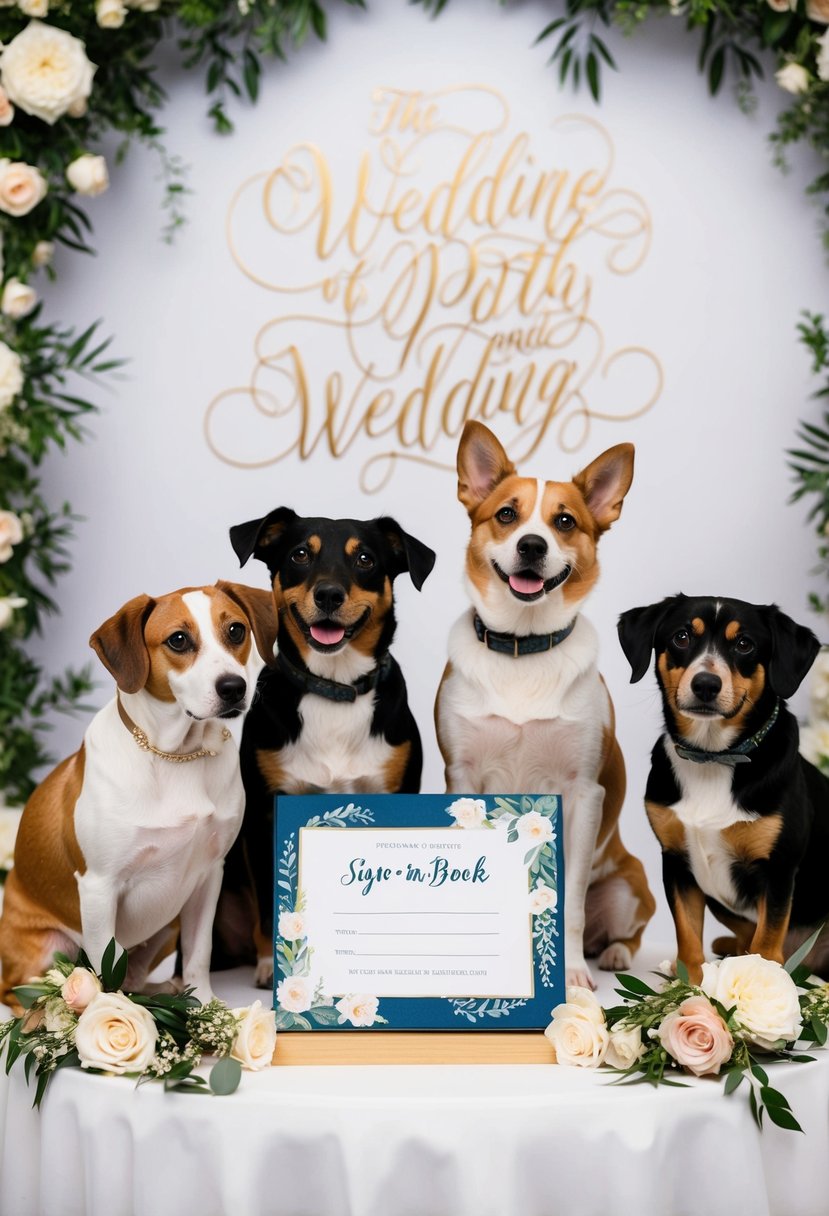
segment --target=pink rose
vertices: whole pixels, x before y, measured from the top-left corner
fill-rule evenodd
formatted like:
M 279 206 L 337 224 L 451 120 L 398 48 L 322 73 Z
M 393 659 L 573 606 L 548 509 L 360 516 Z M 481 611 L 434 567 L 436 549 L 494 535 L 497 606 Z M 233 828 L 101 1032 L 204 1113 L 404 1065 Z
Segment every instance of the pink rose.
M 102 985 L 96 976 L 88 969 L 76 967 L 68 976 L 61 989 L 61 995 L 67 1006 L 75 1013 L 82 1013 L 94 998 L 102 989 Z
M 733 1048 L 733 1039 L 725 1023 L 715 1009 L 704 996 L 695 996 L 685 1000 L 676 1011 L 665 1018 L 658 1030 L 658 1037 L 669 1054 L 683 1067 L 698 1076 L 717 1074 L 722 1066 L 730 1058 Z

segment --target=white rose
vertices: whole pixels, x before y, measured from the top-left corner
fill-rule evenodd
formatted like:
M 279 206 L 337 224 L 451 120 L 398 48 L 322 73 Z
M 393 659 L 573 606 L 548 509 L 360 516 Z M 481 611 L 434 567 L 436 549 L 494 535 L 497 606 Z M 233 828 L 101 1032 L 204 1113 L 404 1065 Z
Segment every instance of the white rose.
M 800 64 L 789 62 L 775 73 L 775 78 L 779 86 L 784 90 L 795 95 L 808 91 L 811 78 L 809 72 Z
M 37 293 L 33 288 L 13 276 L 5 283 L 0 301 L 0 311 L 15 321 L 27 315 L 34 309 L 38 301 Z
M 529 902 L 530 910 L 533 915 L 538 915 L 547 910 L 554 910 L 557 906 L 557 891 L 545 884 L 539 879 L 530 893 Z
M 454 818 L 457 825 L 465 829 L 478 828 L 486 822 L 486 802 L 482 799 L 460 798 L 455 800 L 446 808 L 448 813 Z
M 44 1025 L 47 1032 L 55 1034 L 65 1034 L 72 1030 L 75 1023 L 75 1017 L 61 997 L 55 997 L 45 1002 L 44 1013 Z
M 75 103 L 86 100 L 91 91 L 95 67 L 87 58 L 84 43 L 62 29 L 33 20 L 5 47 L 0 58 L 0 71 L 3 85 L 11 101 L 29 114 L 53 125 Z
M 75 1043 L 82 1067 L 99 1069 L 116 1074 L 144 1072 L 154 1057 L 158 1033 L 155 1021 L 147 1009 L 131 1001 L 122 993 L 101 993 L 95 996 L 79 1017 L 75 1033 Z
M 257 1071 L 271 1065 L 276 1039 L 275 1019 L 272 1010 L 264 1009 L 261 1001 L 257 1000 L 249 1008 L 231 1010 L 240 1019 L 231 1052 L 231 1056 L 240 1062 L 245 1069 Z
M 95 10 L 97 23 L 101 28 L 110 29 L 120 28 L 124 23 L 128 10 L 121 0 L 96 0 Z
M 610 1029 L 608 1046 L 604 1062 L 615 1068 L 622 1069 L 627 1069 L 634 1065 L 644 1051 L 641 1034 L 641 1028 L 638 1026 L 625 1028 L 622 1024 Z
M 379 1005 L 378 997 L 370 995 L 349 995 L 336 1002 L 335 1007 L 340 1014 L 339 1025 L 349 1022 L 356 1027 L 365 1027 L 373 1025 L 376 1019 Z
M 25 598 L 16 596 L 8 596 L 4 597 L 0 597 L 0 631 L 6 628 L 11 624 L 14 613 L 17 609 L 25 607 L 28 601 Z
M 304 918 L 301 914 L 296 912 L 282 911 L 279 916 L 278 923 L 278 934 L 283 938 L 287 940 L 296 940 L 305 936 L 305 925 Z
M 50 241 L 42 240 L 37 242 L 33 251 L 32 258 L 32 264 L 37 270 L 50 264 L 54 256 L 55 248 L 55 244 Z
M 0 870 L 9 870 L 13 863 L 15 841 L 22 813 L 22 808 L 0 807 Z
M 45 196 L 48 187 L 45 179 L 38 169 L 23 162 L 13 162 L 7 159 L 0 159 L 0 210 L 11 216 L 19 218 L 29 213 Z
M 61 995 L 69 1009 L 78 1014 L 83 1012 L 102 989 L 101 983 L 97 976 L 86 968 L 76 967 L 65 980 L 61 989 Z
M 749 1041 L 764 1049 L 773 1050 L 782 1043 L 796 1040 L 801 1030 L 801 1013 L 797 989 L 790 976 L 780 964 L 757 955 L 727 958 L 718 963 L 703 963 L 702 990 L 728 1010 L 735 1006 L 735 1019 Z
M 829 81 L 829 29 L 816 41 L 819 49 L 817 61 L 817 71 L 819 78 L 823 81 Z
M 11 124 L 13 120 L 15 111 L 4 89 L 0 86 L 0 127 L 5 127 Z
M 289 1012 L 300 1013 L 311 1008 L 313 997 L 313 991 L 309 977 L 291 976 L 282 980 L 277 986 L 276 996 L 279 1007 Z
M 24 381 L 20 356 L 4 343 L 0 341 L 0 410 L 4 409 L 11 405 L 14 399 L 22 390 Z
M 555 1007 L 552 1013 L 554 1020 L 557 1016 L 570 1017 L 581 1017 L 598 1026 L 605 1025 L 605 1014 L 600 1002 L 592 991 L 583 987 L 574 985 L 566 988 L 566 998 L 565 1003 Z
M 532 811 L 517 818 L 515 825 L 519 835 L 526 841 L 536 845 L 542 844 L 553 838 L 553 831 L 551 819 L 536 811 Z
M 18 6 L 23 13 L 28 16 L 34 18 L 42 18 L 47 15 L 49 8 L 49 4 L 48 0 L 17 0 Z
M 105 158 L 101 155 L 83 154 L 71 163 L 66 169 L 66 177 L 69 183 L 77 193 L 87 196 L 94 196 L 103 192 L 108 188 L 109 182 L 107 167 Z
M 24 534 L 21 520 L 15 513 L 5 510 L 0 510 L 0 564 L 4 563 L 11 558 L 14 545 L 18 544 L 23 540 Z
M 586 1067 L 596 1067 L 604 1061 L 609 1043 L 609 1035 L 606 1025 L 600 1025 L 589 1019 L 579 1016 L 568 1016 L 557 1012 L 569 1007 L 565 1005 L 553 1010 L 553 1020 L 543 1032 L 553 1047 L 557 1063 Z

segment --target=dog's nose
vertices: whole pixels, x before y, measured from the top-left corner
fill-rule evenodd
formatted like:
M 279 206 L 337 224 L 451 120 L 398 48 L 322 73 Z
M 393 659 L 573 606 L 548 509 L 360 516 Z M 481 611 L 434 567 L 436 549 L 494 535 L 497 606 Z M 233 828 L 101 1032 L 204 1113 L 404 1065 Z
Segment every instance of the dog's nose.
M 691 689 L 695 696 L 703 703 L 708 703 L 715 700 L 722 688 L 722 680 L 718 675 L 708 672 L 698 672 L 691 681 Z
M 216 681 L 216 690 L 221 699 L 228 704 L 236 704 L 245 698 L 247 686 L 244 678 L 238 675 L 228 674 L 219 677 Z
M 529 534 L 522 537 L 517 544 L 517 551 L 520 557 L 529 563 L 536 562 L 544 558 L 548 550 L 548 543 L 541 537 L 534 534 Z
M 317 607 L 328 615 L 330 615 L 339 609 L 345 601 L 346 597 L 345 591 L 340 585 L 331 583 L 319 583 L 314 590 L 314 601 Z

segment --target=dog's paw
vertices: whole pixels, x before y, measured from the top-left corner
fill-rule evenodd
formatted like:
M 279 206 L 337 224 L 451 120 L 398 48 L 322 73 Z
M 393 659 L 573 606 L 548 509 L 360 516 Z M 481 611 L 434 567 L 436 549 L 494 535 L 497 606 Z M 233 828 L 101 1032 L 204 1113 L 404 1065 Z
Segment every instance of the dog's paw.
M 740 954 L 740 947 L 736 937 L 732 936 L 722 936 L 715 939 L 712 943 L 712 949 L 714 954 L 721 957 L 731 957 Z
M 185 990 L 185 984 L 182 976 L 173 976 L 167 980 L 159 982 L 149 982 L 144 984 L 141 989 L 142 994 L 147 995 L 156 995 L 160 994 L 171 995 L 179 995 Z
M 597 964 L 601 970 L 610 971 L 627 971 L 631 966 L 633 956 L 628 946 L 621 942 L 613 942 L 608 945 L 598 957 Z
M 589 969 L 585 962 L 579 966 L 567 967 L 566 972 L 566 987 L 582 987 L 592 991 L 596 989 L 596 984 L 593 979 Z
M 269 957 L 258 958 L 255 971 L 255 985 L 260 988 L 267 989 L 272 988 L 273 982 L 273 959 Z

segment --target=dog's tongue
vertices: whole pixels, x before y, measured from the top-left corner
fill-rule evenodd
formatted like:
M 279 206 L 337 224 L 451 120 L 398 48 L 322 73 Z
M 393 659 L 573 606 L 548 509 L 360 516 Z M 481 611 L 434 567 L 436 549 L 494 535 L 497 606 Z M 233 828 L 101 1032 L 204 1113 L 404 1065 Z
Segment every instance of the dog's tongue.
M 509 584 L 512 589 L 520 594 L 535 594 L 541 591 L 544 586 L 544 582 L 540 577 L 518 574 L 514 574 L 509 577 Z
M 310 627 L 310 633 L 313 639 L 321 645 L 329 646 L 338 644 L 345 637 L 345 628 L 334 625 L 312 624 Z

